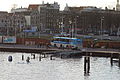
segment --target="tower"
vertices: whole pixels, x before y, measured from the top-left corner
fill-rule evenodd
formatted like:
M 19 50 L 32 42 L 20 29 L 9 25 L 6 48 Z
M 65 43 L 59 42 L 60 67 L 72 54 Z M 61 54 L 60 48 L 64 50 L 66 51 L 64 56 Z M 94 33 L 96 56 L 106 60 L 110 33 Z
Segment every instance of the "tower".
M 120 11 L 120 9 L 119 0 L 117 0 L 116 9 L 116 11 Z
M 117 0 L 117 5 L 119 5 L 119 0 Z

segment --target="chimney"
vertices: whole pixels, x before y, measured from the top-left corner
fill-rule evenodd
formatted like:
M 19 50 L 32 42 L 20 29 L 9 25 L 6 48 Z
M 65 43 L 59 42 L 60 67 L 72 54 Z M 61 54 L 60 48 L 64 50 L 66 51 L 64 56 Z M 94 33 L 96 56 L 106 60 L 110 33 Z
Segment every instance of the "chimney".
M 44 1 L 42 1 L 43 6 L 44 5 Z
M 117 5 L 119 5 L 119 0 L 117 0 Z

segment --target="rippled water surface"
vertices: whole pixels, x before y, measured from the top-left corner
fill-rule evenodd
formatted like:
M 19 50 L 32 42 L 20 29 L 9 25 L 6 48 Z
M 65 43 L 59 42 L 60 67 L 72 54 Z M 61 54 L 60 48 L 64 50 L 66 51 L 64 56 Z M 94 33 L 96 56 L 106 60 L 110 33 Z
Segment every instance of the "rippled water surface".
M 22 61 L 21 58 L 22 54 L 26 55 L 25 56 L 25 60 L 28 56 L 31 57 L 31 54 L 20 53 L 16 53 L 0 52 L 0 80 L 120 80 L 120 68 L 118 67 L 118 63 L 114 63 L 114 65 L 112 68 L 110 64 L 110 60 L 109 58 L 105 58 L 91 57 L 91 67 L 90 74 L 88 75 L 84 75 L 84 68 L 83 64 L 84 59 L 83 58 L 75 59 L 66 59 L 54 58 L 54 60 L 50 60 L 50 57 L 44 58 L 40 61 L 38 59 L 39 55 L 36 55 L 36 59 L 31 59 L 29 64 L 26 63 L 26 60 Z M 13 60 L 12 62 L 8 62 L 8 56 L 10 56 L 10 54 L 13 58 Z

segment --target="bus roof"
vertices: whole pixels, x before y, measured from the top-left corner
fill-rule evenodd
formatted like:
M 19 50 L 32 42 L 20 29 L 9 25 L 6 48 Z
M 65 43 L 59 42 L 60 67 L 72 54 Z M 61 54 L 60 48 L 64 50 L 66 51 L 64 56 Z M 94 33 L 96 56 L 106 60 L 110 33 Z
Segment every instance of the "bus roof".
M 77 40 L 81 40 L 80 39 L 67 37 L 52 37 L 54 38 L 65 39 Z

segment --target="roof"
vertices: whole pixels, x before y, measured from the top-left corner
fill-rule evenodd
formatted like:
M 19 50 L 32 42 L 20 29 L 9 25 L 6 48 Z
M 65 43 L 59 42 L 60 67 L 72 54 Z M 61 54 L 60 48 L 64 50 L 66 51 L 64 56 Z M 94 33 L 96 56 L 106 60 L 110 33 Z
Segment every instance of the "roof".
M 56 38 L 67 39 L 77 40 L 81 40 L 80 39 L 67 37 L 53 37 Z
M 28 8 L 28 10 L 35 10 L 39 8 L 37 7 L 41 5 L 39 4 L 30 4 Z
M 83 9 L 88 7 L 89 6 L 86 6 L 82 7 L 70 7 L 68 8 L 72 11 L 79 11 Z
M 82 10 L 80 11 L 85 11 L 89 12 L 94 11 L 101 11 L 103 9 L 94 7 L 88 7 L 90 8 L 85 8 Z
M 78 12 L 86 8 L 89 8 L 93 6 L 81 6 L 79 7 L 66 7 L 71 11 Z

